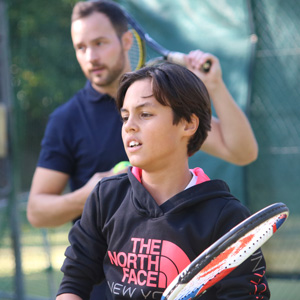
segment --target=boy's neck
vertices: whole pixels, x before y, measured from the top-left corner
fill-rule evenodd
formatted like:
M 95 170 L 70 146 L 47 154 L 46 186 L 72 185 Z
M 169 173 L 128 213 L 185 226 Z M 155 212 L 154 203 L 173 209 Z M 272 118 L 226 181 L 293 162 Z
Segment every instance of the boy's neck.
M 192 178 L 192 175 L 187 165 L 184 171 L 177 171 L 183 168 L 178 168 L 170 172 L 171 171 L 162 172 L 150 173 L 143 170 L 142 175 L 141 181 L 143 185 L 152 196 L 159 206 L 161 205 L 169 199 L 185 189 L 188 184 Z

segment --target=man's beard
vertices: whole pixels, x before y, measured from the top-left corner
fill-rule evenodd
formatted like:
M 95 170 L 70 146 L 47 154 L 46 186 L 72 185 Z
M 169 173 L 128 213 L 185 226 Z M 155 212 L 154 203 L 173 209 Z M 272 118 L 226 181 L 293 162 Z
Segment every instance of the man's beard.
M 117 81 L 124 72 L 125 64 L 125 55 L 123 51 L 121 50 L 118 58 L 116 62 L 113 66 L 108 68 L 105 64 L 103 66 L 107 69 L 107 73 L 106 77 L 99 77 L 96 75 L 90 75 L 90 81 L 95 85 L 99 87 L 106 87 L 111 85 Z

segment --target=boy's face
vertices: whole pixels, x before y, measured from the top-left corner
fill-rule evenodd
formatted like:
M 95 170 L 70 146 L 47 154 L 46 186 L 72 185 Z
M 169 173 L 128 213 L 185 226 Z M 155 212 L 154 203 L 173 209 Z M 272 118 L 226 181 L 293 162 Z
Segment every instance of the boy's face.
M 123 121 L 122 136 L 125 149 L 129 159 L 132 165 L 148 171 L 153 171 L 168 167 L 168 164 L 174 164 L 179 158 L 187 159 L 187 147 L 188 137 L 185 131 L 186 121 L 181 121 L 178 125 L 173 125 L 173 113 L 171 107 L 162 105 L 152 96 L 151 79 L 145 79 L 134 82 L 128 89 L 125 96 L 121 113 Z

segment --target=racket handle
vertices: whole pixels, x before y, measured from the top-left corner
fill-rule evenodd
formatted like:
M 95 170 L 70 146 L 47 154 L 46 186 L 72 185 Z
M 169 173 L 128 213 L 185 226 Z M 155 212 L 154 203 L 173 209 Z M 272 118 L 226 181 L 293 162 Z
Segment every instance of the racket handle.
M 167 56 L 167 61 L 169 61 L 185 67 L 186 66 L 184 58 L 185 56 L 185 54 L 180 52 L 170 52 Z
M 182 66 L 186 66 L 184 58 L 185 56 L 185 54 L 180 52 L 170 52 L 167 56 L 167 60 L 173 63 L 174 63 L 178 64 Z M 212 61 L 208 60 L 201 66 L 201 71 L 206 73 L 209 72 L 211 66 L 211 62 Z

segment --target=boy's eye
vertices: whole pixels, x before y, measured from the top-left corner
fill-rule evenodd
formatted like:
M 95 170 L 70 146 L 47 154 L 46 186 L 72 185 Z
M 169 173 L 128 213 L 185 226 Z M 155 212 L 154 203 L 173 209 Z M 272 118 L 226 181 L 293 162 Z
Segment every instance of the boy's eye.
M 152 115 L 153 117 L 153 114 L 146 112 L 141 112 L 139 115 L 140 118 L 142 119 L 146 119 L 151 117 Z M 121 115 L 121 119 L 123 123 L 126 123 L 128 120 L 129 119 L 129 115 Z
M 143 112 L 142 114 L 141 112 L 141 117 L 146 118 L 150 117 L 153 115 L 151 113 Z

